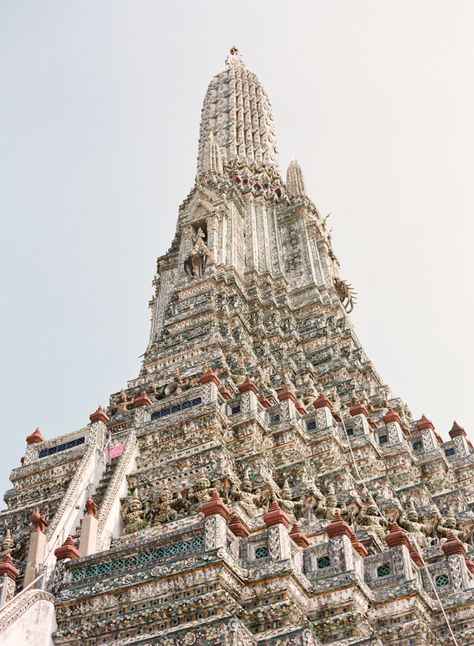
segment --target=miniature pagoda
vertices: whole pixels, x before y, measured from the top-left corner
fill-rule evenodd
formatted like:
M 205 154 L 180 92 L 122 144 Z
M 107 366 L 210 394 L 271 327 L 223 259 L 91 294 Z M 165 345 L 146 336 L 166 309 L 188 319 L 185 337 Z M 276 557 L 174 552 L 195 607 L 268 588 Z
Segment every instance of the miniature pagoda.
M 26 438 L 26 453 L 10 476 L 13 487 L 5 493 L 6 510 L 0 514 L 1 554 L 0 643 L 35 645 L 124 644 L 263 646 L 474 644 L 474 450 L 463 428 L 455 422 L 445 441 L 426 416 L 414 421 L 407 405 L 384 384 L 358 341 L 349 317 L 355 301 L 353 288 L 342 276 L 326 223 L 307 194 L 301 167 L 292 160 L 284 178 L 280 172 L 270 102 L 258 78 L 247 69 L 237 49 L 232 49 L 223 71 L 211 80 L 203 104 L 195 185 L 179 209 L 176 234 L 167 253 L 158 259 L 151 307 L 151 331 L 140 374 L 90 415 L 90 422 L 79 430 L 48 440 L 38 428 Z

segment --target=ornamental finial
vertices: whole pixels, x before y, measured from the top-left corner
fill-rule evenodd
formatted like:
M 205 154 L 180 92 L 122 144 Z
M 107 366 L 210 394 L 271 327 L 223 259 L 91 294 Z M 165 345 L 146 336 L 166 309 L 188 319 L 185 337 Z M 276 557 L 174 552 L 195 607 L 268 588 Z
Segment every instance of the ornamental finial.
M 235 45 L 230 50 L 229 54 L 225 61 L 227 66 L 232 67 L 243 66 L 244 64 L 243 58 L 238 49 Z

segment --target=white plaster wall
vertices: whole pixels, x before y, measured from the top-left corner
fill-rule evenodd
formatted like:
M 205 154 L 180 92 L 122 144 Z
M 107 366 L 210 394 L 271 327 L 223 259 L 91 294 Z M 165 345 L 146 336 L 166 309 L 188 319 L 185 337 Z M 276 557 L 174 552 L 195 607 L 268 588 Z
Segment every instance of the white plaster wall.
M 55 608 L 53 602 L 42 599 L 36 602 L 22 614 L 9 626 L 4 631 L 0 633 L 0 646 L 53 646 L 52 635 L 56 628 Z

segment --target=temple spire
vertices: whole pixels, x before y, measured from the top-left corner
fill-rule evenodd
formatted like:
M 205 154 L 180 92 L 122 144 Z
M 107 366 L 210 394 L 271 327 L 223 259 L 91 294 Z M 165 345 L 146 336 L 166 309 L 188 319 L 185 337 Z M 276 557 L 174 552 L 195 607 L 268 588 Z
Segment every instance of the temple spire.
M 200 129 L 198 164 L 197 175 L 206 172 L 209 161 L 208 153 L 209 135 L 212 134 L 219 149 L 223 165 L 236 163 L 250 166 L 254 169 L 269 169 L 278 170 L 278 157 L 271 105 L 266 93 L 257 76 L 246 68 L 240 52 L 233 46 L 226 60 L 226 69 L 212 79 L 207 90 L 203 105 Z
M 210 133 L 204 151 L 201 172 L 206 173 L 206 172 L 219 175 L 223 172 L 222 156 L 218 145 L 212 132 Z
M 297 161 L 293 159 L 288 166 L 286 184 L 287 182 L 287 190 L 290 195 L 301 196 L 306 196 L 306 191 L 303 173 L 301 168 Z

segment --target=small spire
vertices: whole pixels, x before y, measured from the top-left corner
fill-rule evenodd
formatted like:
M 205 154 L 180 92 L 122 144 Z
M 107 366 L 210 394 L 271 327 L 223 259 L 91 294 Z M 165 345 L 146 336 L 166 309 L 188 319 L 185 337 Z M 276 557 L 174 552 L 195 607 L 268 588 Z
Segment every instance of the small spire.
M 291 195 L 306 196 L 306 191 L 303 173 L 301 167 L 295 159 L 291 160 L 287 170 L 287 177 L 286 181 L 288 193 Z
M 219 146 L 213 133 L 211 132 L 205 145 L 202 166 L 202 172 L 208 172 L 212 174 L 219 175 L 223 174 L 223 168 L 222 155 Z
M 455 421 L 454 420 L 451 430 L 448 432 L 452 440 L 456 437 L 466 436 L 466 433 L 464 429 Z
M 429 429 L 434 430 L 435 428 L 431 420 L 428 419 L 425 415 L 426 414 L 422 414 L 421 418 L 416 424 L 417 429 L 420 430 L 425 430 Z

